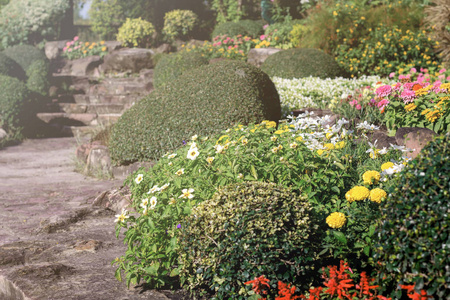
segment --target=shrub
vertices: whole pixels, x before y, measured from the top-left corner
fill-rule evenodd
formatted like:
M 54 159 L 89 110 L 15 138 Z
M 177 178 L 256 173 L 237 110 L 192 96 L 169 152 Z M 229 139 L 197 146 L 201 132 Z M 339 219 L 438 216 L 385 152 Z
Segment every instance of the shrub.
M 439 42 L 437 49 L 436 49 L 439 55 L 443 62 L 450 63 L 450 29 L 449 25 L 450 21 L 450 2 L 443 0 L 434 0 L 433 3 L 434 5 L 426 7 L 424 11 L 426 15 L 424 20 L 426 24 L 430 30 L 430 35 L 434 40 Z
M 185 40 L 189 37 L 198 21 L 197 15 L 189 10 L 173 10 L 165 14 L 164 21 L 164 27 L 162 31 L 163 35 L 165 36 L 166 40 L 171 42 L 177 39 L 181 39 Z
M 256 182 L 243 182 L 222 188 L 209 200 L 205 201 L 194 207 L 189 217 L 181 223 L 179 243 L 181 256 L 181 278 L 186 288 L 198 295 L 206 292 L 220 299 L 238 299 L 246 281 L 253 279 L 253 274 L 275 274 L 275 279 L 280 280 L 284 278 L 295 279 L 306 276 L 305 265 L 311 265 L 311 232 L 311 207 L 305 196 L 300 196 L 289 189 L 272 183 Z
M 25 80 L 26 76 L 24 71 L 20 65 L 2 52 L 0 52 L 0 75 L 4 75 L 13 77 L 17 78 L 21 80 Z
M 92 26 L 92 31 L 97 34 L 103 39 L 110 39 L 114 38 L 118 31 L 119 26 L 125 21 L 124 13 L 120 4 L 120 0 L 93 0 L 89 12 L 89 14 Z
M 2 9 L 0 15 L 0 39 L 4 48 L 21 43 L 28 44 L 37 44 L 45 40 L 53 40 L 58 38 L 60 25 L 66 11 L 69 7 L 69 0 L 16 0 L 11 2 Z
M 378 232 L 377 259 L 381 261 L 382 271 L 380 277 L 387 276 L 390 280 L 403 284 L 414 283 L 417 290 L 425 289 L 435 299 L 446 299 L 450 293 L 449 283 L 450 273 L 450 257 L 448 247 L 450 240 L 448 216 L 450 209 L 449 195 L 450 187 L 450 135 L 446 134 L 429 143 L 422 151 L 417 158 L 408 165 L 391 185 L 389 192 L 389 201 L 385 202 L 382 211 L 382 222 Z M 394 298 L 400 298 L 396 294 Z
M 37 93 L 43 96 L 47 96 L 49 89 L 50 85 L 49 80 L 49 63 L 44 60 L 35 60 L 29 67 L 26 73 L 28 78 L 26 84 L 29 90 Z
M 182 51 L 175 53 L 169 54 L 162 57 L 160 59 L 156 65 L 154 71 L 154 85 L 157 89 L 172 81 L 184 73 L 201 66 L 208 64 L 208 60 L 199 53 Z
M 155 32 L 154 26 L 150 22 L 143 20 L 140 18 L 135 19 L 131 19 L 127 18 L 125 23 L 120 27 L 117 36 L 117 40 L 121 42 L 123 46 L 132 47 L 149 47 L 152 43 L 152 37 Z
M 182 75 L 173 82 L 168 84 L 163 88 L 154 92 L 148 97 L 140 101 L 124 114 L 114 126 L 110 142 L 112 159 L 117 163 L 124 163 L 138 160 L 153 159 L 168 151 L 179 147 L 183 141 L 195 134 L 208 135 L 238 123 L 246 124 L 266 119 L 278 121 L 281 115 L 279 98 L 275 88 L 268 76 L 256 68 L 245 63 L 236 61 L 223 61 L 215 64 L 201 67 Z
M 298 24 L 298 21 L 295 21 L 288 17 L 282 22 L 272 24 L 268 26 L 265 30 L 264 34 L 267 40 L 268 38 L 274 43 L 270 46 L 286 49 L 292 48 L 293 46 L 290 41 L 290 34 L 293 29 L 294 25 Z
M 263 35 L 264 30 L 263 28 L 264 22 L 260 20 L 241 20 L 237 22 L 239 25 L 245 29 L 245 34 L 242 35 L 247 35 L 254 38 L 259 37 L 262 33 Z
M 25 108 L 29 99 L 29 92 L 25 84 L 17 79 L 9 76 L 0 75 L 0 90 L 2 91 L 0 97 L 0 127 L 4 129 L 8 134 L 10 140 L 20 140 L 22 137 L 22 132 L 25 119 L 24 113 Z
M 17 45 L 5 49 L 3 53 L 16 62 L 20 65 L 25 72 L 26 72 L 33 62 L 39 60 L 48 61 L 48 60 L 44 52 L 33 46 L 29 45 Z
M 312 76 L 322 78 L 333 78 L 343 76 L 345 76 L 345 74 L 332 57 L 317 49 L 291 49 L 278 52 L 268 57 L 260 68 L 271 77 L 294 78 L 300 78 Z
M 227 22 L 223 23 L 217 24 L 212 33 L 212 38 L 216 38 L 215 37 L 224 35 L 232 37 L 240 35 L 243 36 L 247 34 L 247 30 L 243 26 L 238 23 L 234 22 Z

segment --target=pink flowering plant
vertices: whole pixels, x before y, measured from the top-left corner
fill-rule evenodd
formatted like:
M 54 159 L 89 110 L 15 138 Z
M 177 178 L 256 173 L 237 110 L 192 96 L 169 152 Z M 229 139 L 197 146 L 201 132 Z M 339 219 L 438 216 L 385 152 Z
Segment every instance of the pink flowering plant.
M 103 58 L 108 52 L 108 49 L 104 41 L 98 42 L 84 42 L 80 41 L 78 36 L 75 36 L 72 41 L 68 41 L 63 49 L 62 56 L 67 58 L 70 60 L 81 58 L 89 56 L 98 55 Z
M 186 51 L 188 52 L 192 51 L 201 53 L 204 56 L 210 59 L 217 58 L 224 58 L 242 60 L 246 60 L 247 58 L 248 51 L 256 45 L 253 39 L 247 36 L 238 35 L 234 37 L 232 37 L 225 35 L 221 36 L 216 36 L 212 42 L 206 41 L 201 46 L 197 46 L 193 45 L 185 47 L 182 51 Z
M 392 135 L 399 127 L 422 127 L 431 129 L 438 133 L 444 133 L 450 131 L 450 83 L 438 80 L 431 82 L 424 76 L 418 75 L 414 81 L 410 81 L 412 76 L 398 76 L 402 80 L 393 85 L 382 85 L 375 90 L 375 98 L 379 109 L 381 113 L 385 113 L 385 118 L 386 126 Z M 415 74 L 417 70 L 412 70 L 411 73 Z M 441 74 L 445 74 L 446 70 L 442 70 Z

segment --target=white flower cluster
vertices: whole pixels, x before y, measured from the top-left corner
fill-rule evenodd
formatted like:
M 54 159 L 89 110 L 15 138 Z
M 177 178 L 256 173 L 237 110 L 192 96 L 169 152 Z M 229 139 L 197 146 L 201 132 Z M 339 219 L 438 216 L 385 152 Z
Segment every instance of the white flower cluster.
M 285 79 L 277 77 L 272 78 L 279 95 L 282 108 L 282 116 L 283 118 L 290 114 L 291 110 L 308 107 L 314 108 L 320 105 L 327 106 L 333 98 L 345 98 L 353 93 L 355 90 L 364 86 L 374 86 L 378 83 L 376 82 L 387 81 L 377 76 L 364 76 L 360 78 L 346 79 L 341 77 L 333 79 L 321 79 L 316 77 L 312 77 L 297 79 Z

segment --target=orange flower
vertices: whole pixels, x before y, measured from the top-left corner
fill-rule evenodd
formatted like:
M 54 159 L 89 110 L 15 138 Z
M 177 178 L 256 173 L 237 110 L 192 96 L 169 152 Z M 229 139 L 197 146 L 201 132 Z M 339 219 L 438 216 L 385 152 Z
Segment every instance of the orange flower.
M 324 292 L 332 296 L 336 296 L 340 299 L 347 299 L 351 300 L 352 298 L 349 292 L 350 288 L 354 287 L 353 281 L 345 271 L 349 269 L 348 264 L 341 260 L 340 264 L 340 268 L 338 271 L 337 266 L 328 266 L 330 275 L 329 274 L 329 278 L 324 271 L 324 277 L 326 280 L 324 284 L 328 289 Z
M 269 283 L 268 285 L 269 280 L 263 275 L 259 277 L 255 277 L 254 280 L 249 281 L 245 283 L 245 285 L 252 284 L 252 289 L 255 293 L 259 295 L 262 293 L 262 294 L 266 294 L 268 293 L 265 287 L 270 288 Z
M 290 284 L 286 284 L 280 281 L 278 283 L 278 296 L 280 297 L 276 297 L 275 300 L 290 300 L 301 299 L 301 297 L 299 296 L 294 296 L 294 295 L 296 288 L 295 286 L 290 287 L 292 286 Z
M 414 84 L 413 89 L 413 91 L 418 91 L 416 90 L 422 89 L 422 85 L 418 84 Z
M 407 291 L 407 295 L 410 299 L 417 300 L 422 300 L 433 299 L 433 297 L 432 296 L 428 296 L 426 291 L 421 289 L 420 294 L 415 291 L 415 284 L 412 285 L 400 285 L 401 289 L 405 289 Z

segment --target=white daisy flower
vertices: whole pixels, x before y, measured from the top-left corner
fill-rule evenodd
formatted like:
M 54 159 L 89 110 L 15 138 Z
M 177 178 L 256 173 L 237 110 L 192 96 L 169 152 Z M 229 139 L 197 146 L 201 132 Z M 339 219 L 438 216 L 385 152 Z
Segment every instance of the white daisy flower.
M 157 199 L 156 197 L 152 197 L 150 200 L 150 209 L 154 209 L 157 203 Z
M 123 208 L 121 214 L 117 215 L 115 215 L 116 219 L 114 222 L 118 223 L 122 223 L 127 219 L 129 218 L 127 210 Z
M 184 174 L 184 168 L 180 169 L 174 173 L 179 176 L 180 176 Z
M 224 151 L 224 147 L 222 145 L 218 144 L 214 146 L 214 149 L 217 151 L 215 152 L 219 154 L 222 153 Z
M 142 200 L 140 206 L 141 207 L 145 209 L 148 205 L 149 204 L 149 200 L 150 199 L 146 198 Z
M 182 191 L 182 195 L 178 196 L 180 197 L 178 198 L 191 199 L 195 196 L 192 194 L 194 191 L 194 189 L 190 188 L 188 189 L 183 189 Z
M 177 156 L 177 154 L 175 153 L 168 155 L 168 158 L 171 159 Z
M 191 148 L 189 149 L 187 154 L 187 158 L 191 160 L 195 160 L 199 155 L 199 152 L 197 148 L 195 147 L 196 148 Z
M 135 181 L 138 185 L 143 179 L 143 174 L 138 174 L 136 178 L 135 177 Z
M 170 183 L 167 183 L 163 185 L 159 190 L 161 192 L 167 189 L 170 185 Z
M 196 141 L 198 139 L 198 135 L 195 135 L 191 137 L 192 142 L 193 141 Z
M 157 185 L 155 185 L 146 193 L 148 194 L 152 194 L 161 190 L 160 189 Z

